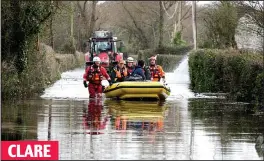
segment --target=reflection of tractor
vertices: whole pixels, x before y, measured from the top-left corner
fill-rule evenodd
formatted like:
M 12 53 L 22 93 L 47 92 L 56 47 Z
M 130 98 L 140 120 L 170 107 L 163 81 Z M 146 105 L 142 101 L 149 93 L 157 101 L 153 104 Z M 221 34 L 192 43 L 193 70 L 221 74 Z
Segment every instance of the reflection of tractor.
M 86 66 L 91 65 L 94 56 L 98 56 L 101 60 L 103 68 L 104 67 L 109 71 L 113 65 L 114 65 L 121 59 L 126 59 L 123 57 L 123 53 L 119 53 L 117 50 L 117 46 L 116 43 L 121 40 L 119 40 L 118 41 L 116 37 L 113 37 L 112 32 L 106 31 L 96 31 L 93 33 L 93 37 L 90 38 L 88 42 L 89 42 L 89 49 L 85 56 L 86 62 Z M 123 42 L 119 43 L 122 44 L 122 43 Z

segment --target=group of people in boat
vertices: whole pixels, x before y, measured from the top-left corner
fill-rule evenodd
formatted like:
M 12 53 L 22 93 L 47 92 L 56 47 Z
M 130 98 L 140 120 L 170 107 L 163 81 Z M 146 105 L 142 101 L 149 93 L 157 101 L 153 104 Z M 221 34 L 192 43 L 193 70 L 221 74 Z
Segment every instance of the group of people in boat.
M 106 69 L 100 65 L 101 61 L 99 57 L 94 57 L 93 60 L 93 65 L 87 67 L 83 76 L 83 83 L 85 88 L 89 87 L 88 88 L 90 98 L 101 97 L 104 88 L 101 83 L 102 82 L 104 76 L 108 81 L 110 86 L 114 83 L 126 81 L 160 81 L 162 77 L 162 79 L 165 84 L 165 73 L 162 68 L 161 66 L 156 64 L 156 56 L 151 56 L 153 57 L 149 58 L 150 64 L 149 66 L 146 66 L 144 61 L 143 60 L 139 60 L 138 59 L 137 64 L 132 57 L 128 57 L 126 61 L 122 60 L 119 60 L 117 64 L 110 73 L 110 75 L 108 74 Z M 89 82 L 89 84 L 86 83 Z

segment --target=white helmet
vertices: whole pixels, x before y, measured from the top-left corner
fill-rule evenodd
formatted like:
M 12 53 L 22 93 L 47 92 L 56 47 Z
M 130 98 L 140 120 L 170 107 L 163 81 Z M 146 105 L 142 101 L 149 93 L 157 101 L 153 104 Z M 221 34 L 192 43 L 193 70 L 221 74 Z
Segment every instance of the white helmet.
M 128 57 L 127 60 L 128 64 L 130 62 L 134 62 L 134 59 L 132 57 Z
M 98 57 L 94 57 L 93 60 L 93 62 L 101 62 L 100 58 Z

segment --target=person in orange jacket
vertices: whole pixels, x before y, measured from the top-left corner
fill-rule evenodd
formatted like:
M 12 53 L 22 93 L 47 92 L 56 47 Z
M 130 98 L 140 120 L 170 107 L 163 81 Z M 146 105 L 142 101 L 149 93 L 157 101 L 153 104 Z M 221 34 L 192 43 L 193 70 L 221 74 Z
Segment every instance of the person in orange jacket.
M 165 83 L 165 73 L 160 65 L 156 65 L 156 57 L 158 56 L 152 56 L 150 59 L 150 65 L 149 67 L 151 75 L 151 80 L 154 81 L 160 81 L 161 78 L 163 78 L 163 82 Z
M 113 70 L 111 74 L 111 79 L 112 83 L 120 82 L 124 81 L 124 79 L 128 74 L 127 69 L 124 64 L 125 64 L 124 60 L 119 60 L 118 64 L 113 68 Z
M 94 57 L 93 60 L 94 64 L 90 66 L 87 67 L 83 76 L 83 83 L 85 88 L 87 88 L 88 86 L 89 96 L 90 94 L 89 98 L 95 98 L 96 96 L 100 98 L 102 94 L 103 90 L 103 86 L 102 86 L 101 82 L 104 76 L 107 79 L 110 85 L 113 83 L 111 83 L 111 79 L 110 77 L 107 73 L 106 69 L 104 67 L 100 66 L 101 61 L 99 57 Z M 89 84 L 87 86 L 87 82 L 88 80 Z

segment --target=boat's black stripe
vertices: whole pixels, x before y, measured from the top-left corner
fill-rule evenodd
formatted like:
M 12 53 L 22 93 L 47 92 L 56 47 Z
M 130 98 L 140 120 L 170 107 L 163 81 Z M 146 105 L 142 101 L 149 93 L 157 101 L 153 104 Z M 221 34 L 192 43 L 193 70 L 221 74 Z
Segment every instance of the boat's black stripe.
M 106 90 L 102 93 L 106 93 L 109 92 L 122 88 L 163 88 L 167 91 L 169 92 L 171 91 L 167 88 L 163 86 L 119 86 L 117 87 L 112 89 Z

